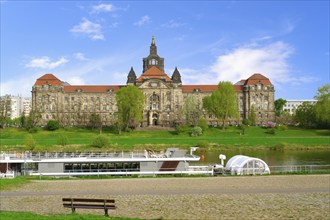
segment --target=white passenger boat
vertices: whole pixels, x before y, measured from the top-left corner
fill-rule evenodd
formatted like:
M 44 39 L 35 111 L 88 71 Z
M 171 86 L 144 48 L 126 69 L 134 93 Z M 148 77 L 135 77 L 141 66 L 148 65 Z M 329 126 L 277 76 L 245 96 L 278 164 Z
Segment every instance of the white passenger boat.
M 54 176 L 76 176 L 99 175 L 148 175 L 171 174 L 213 174 L 207 166 L 190 166 L 189 162 L 196 162 L 200 160 L 199 156 L 193 154 L 193 147 L 190 151 L 190 154 L 186 154 L 186 150 L 175 148 L 169 148 L 164 152 L 155 152 L 151 150 L 146 150 L 143 152 L 23 152 L 25 153 L 15 152 L 9 153 L 1 152 L 0 157 L 0 177 L 7 177 L 6 174 L 10 174 L 10 177 L 21 175 Z

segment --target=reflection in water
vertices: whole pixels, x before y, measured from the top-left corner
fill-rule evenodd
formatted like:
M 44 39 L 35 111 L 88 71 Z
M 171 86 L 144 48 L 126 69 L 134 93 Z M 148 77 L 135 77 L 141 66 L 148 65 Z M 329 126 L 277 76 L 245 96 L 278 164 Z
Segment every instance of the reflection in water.
M 228 160 L 224 162 L 226 163 L 232 157 L 236 155 L 244 155 L 259 158 L 263 160 L 270 166 L 277 166 L 300 165 L 330 165 L 330 151 L 309 151 L 311 150 L 306 151 L 300 150 L 302 151 L 283 151 L 261 150 L 255 151 L 249 150 L 245 150 L 240 149 L 238 150 L 203 150 L 204 160 L 199 162 L 199 164 L 207 165 L 210 164 L 216 164 L 214 163 L 220 164 L 219 155 L 221 154 L 225 154 Z M 202 154 L 202 150 L 197 150 L 194 154 L 201 156 Z

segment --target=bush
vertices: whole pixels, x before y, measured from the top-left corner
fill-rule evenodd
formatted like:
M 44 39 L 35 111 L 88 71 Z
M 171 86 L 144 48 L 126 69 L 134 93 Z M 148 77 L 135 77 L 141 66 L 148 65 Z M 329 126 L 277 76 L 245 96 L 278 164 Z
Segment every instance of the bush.
M 176 132 L 179 134 L 189 132 L 190 130 L 189 126 L 185 125 L 179 126 L 178 124 L 176 127 Z
M 244 119 L 242 123 L 245 125 L 249 126 L 250 124 L 251 126 L 251 121 L 248 119 Z
M 192 128 L 190 132 L 190 136 L 193 136 L 194 137 L 202 135 L 202 128 L 201 128 L 197 126 L 193 128 Z
M 59 134 L 57 141 L 58 144 L 64 146 L 68 144 L 68 137 L 64 134 Z
M 204 149 L 208 148 L 209 144 L 207 141 L 203 140 L 199 141 L 198 141 L 196 145 L 196 146 L 202 148 L 206 148 Z
M 109 145 L 109 141 L 107 137 L 103 135 L 99 135 L 93 140 L 92 145 L 93 147 L 102 148 L 100 147 L 105 147 Z
M 276 129 L 281 130 L 281 131 L 288 130 L 288 127 L 285 125 L 280 125 L 276 126 Z
M 198 127 L 201 127 L 204 132 L 207 128 L 208 130 L 208 125 L 207 121 L 203 118 L 201 118 L 198 123 Z
M 267 128 L 266 133 L 269 134 L 273 134 L 274 136 L 275 132 L 275 128 Z
M 242 131 L 242 133 L 240 134 L 244 135 L 246 130 L 248 127 L 247 125 L 243 124 L 242 125 L 241 123 L 240 128 Z
M 32 150 L 36 145 L 36 143 L 32 135 L 30 134 L 28 134 L 25 139 L 24 144 Z
M 46 127 L 44 128 L 47 130 L 52 131 L 56 130 L 60 128 L 59 122 L 55 120 L 49 120 L 47 123 Z

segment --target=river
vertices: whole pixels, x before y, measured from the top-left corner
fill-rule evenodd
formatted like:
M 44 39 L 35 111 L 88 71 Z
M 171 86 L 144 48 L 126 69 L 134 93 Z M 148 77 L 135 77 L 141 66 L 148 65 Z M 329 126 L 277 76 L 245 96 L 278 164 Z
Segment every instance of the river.
M 204 161 L 200 161 L 199 165 L 220 164 L 219 154 L 222 154 L 226 155 L 226 159 L 225 164 L 232 157 L 236 155 L 244 155 L 258 158 L 263 160 L 270 166 L 279 166 L 302 165 L 330 165 L 330 150 L 319 150 L 315 151 L 309 150 L 299 150 L 289 151 L 287 150 L 283 151 L 261 150 L 255 151 L 257 150 L 245 150 L 242 149 L 238 150 L 204 150 Z M 196 155 L 201 156 L 203 151 L 197 150 L 195 153 Z

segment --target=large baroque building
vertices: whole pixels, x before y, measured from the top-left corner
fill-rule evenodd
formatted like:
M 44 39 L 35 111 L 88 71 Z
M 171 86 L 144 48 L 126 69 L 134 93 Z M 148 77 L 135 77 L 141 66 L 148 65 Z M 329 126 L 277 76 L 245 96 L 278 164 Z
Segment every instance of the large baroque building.
M 176 66 L 171 76 L 167 75 L 164 71 L 164 58 L 160 57 L 157 52 L 157 47 L 153 36 L 149 55 L 143 59 L 143 73 L 138 77 L 133 68 L 128 72 L 126 85 L 71 85 L 62 81 L 52 74 L 46 74 L 37 79 L 32 89 L 32 105 L 34 110 L 41 113 L 42 116 L 41 125 L 46 124 L 49 119 L 57 120 L 64 126 L 83 126 L 88 124 L 91 114 L 95 114 L 100 115 L 103 125 L 111 125 L 115 122 L 117 109 L 115 96 L 117 91 L 121 88 L 128 85 L 133 85 L 139 88 L 142 92 L 145 99 L 142 127 L 153 126 L 172 126 L 175 121 L 180 120 L 184 120 L 183 111 L 184 101 L 190 96 L 194 96 L 198 103 L 202 106 L 202 101 L 205 96 L 209 96 L 213 91 L 217 89 L 217 85 L 183 85 L 180 73 Z M 226 123 L 233 124 L 241 124 L 243 119 L 248 118 L 251 110 L 254 109 L 256 116 L 256 123 L 260 125 L 275 121 L 274 104 L 274 87 L 268 78 L 257 73 L 245 80 L 241 80 L 234 85 L 237 95 L 237 101 L 239 113 L 239 118 L 232 118 Z M 219 121 L 213 116 L 202 110 L 203 115 L 210 125 L 217 126 Z

